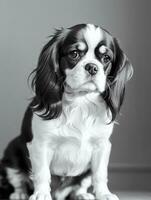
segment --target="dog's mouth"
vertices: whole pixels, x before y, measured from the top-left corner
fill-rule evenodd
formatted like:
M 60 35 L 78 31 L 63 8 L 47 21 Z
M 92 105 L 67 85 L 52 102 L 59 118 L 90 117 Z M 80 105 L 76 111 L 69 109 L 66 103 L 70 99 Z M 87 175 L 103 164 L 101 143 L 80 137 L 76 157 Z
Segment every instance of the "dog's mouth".
M 93 92 L 98 92 L 97 86 L 92 80 L 90 81 L 89 81 L 83 84 L 76 88 L 72 88 L 70 85 L 66 84 L 65 85 L 65 92 L 69 94 L 77 93 L 81 94 L 85 94 Z

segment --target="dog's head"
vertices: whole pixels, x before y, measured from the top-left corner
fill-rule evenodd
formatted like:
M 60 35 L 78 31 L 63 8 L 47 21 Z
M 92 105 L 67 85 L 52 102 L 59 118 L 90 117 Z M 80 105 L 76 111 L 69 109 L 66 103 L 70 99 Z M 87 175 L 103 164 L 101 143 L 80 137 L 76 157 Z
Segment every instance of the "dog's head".
M 33 101 L 33 107 L 34 111 L 42 111 L 41 117 L 45 119 L 51 119 L 56 118 L 61 114 L 62 108 L 62 97 L 64 92 L 82 93 L 99 92 L 101 97 L 105 100 L 107 106 L 110 110 L 112 114 L 112 120 L 114 120 L 121 107 L 123 100 L 125 88 L 125 84 L 131 77 L 133 73 L 133 69 L 128 59 L 121 49 L 116 38 L 115 38 L 106 30 L 91 24 L 80 24 L 69 28 L 58 30 L 56 32 L 49 42 L 45 45 L 39 57 L 38 66 L 34 71 L 35 75 L 32 82 L 32 86 L 35 91 L 35 97 Z

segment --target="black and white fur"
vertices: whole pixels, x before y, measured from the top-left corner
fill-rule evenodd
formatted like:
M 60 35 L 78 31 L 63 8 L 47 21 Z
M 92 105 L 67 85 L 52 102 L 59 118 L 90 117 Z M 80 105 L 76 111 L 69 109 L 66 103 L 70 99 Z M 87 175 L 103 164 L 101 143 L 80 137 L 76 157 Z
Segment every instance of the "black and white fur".
M 32 165 L 31 175 L 34 186 L 34 191 L 29 200 L 51 200 L 54 195 L 57 200 L 64 200 L 68 194 L 74 190 L 77 197 L 85 199 L 112 200 L 116 200 L 119 198 L 110 192 L 107 185 L 108 178 L 107 173 L 109 159 L 111 148 L 110 137 L 112 133 L 115 120 L 123 101 L 125 90 L 125 84 L 131 77 L 133 73 L 132 67 L 126 56 L 121 49 L 116 39 L 104 29 L 92 24 L 80 24 L 69 28 L 58 30 L 42 50 L 39 59 L 37 67 L 33 72 L 33 76 L 32 86 L 35 92 L 35 96 L 27 109 L 23 122 L 21 135 L 18 139 L 22 140 L 23 144 L 27 143 L 28 151 L 30 160 L 27 166 L 28 171 Z M 53 177 L 62 177 L 62 183 L 67 178 L 72 177 L 72 181 L 60 190 L 53 195 L 51 189 L 53 184 Z M 87 175 L 80 181 L 80 187 L 77 187 L 73 180 L 83 175 Z M 93 195 L 89 194 L 87 190 L 92 184 L 93 188 Z M 7 169 L 9 175 L 12 166 Z M 16 189 L 13 197 L 19 193 Z M 86 171 L 91 171 L 90 176 Z

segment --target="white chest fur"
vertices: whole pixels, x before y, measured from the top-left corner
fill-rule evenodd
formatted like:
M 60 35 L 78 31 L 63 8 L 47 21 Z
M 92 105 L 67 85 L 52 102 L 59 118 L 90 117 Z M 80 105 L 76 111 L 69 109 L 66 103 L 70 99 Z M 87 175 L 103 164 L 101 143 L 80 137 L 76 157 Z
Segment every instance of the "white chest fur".
M 113 127 L 113 123 L 108 124 L 109 121 L 105 104 L 101 99 L 98 93 L 91 93 L 91 94 L 79 97 L 73 98 L 69 98 L 64 97 L 63 104 L 63 112 L 59 118 L 47 121 L 43 120 L 35 114 L 34 114 L 32 123 L 33 139 L 43 142 L 47 145 L 49 150 L 53 150 L 53 157 L 51 161 L 50 167 L 51 173 L 59 175 L 75 176 L 81 173 L 88 168 L 91 160 L 92 153 L 95 148 L 99 148 L 99 144 L 108 139 L 112 132 Z

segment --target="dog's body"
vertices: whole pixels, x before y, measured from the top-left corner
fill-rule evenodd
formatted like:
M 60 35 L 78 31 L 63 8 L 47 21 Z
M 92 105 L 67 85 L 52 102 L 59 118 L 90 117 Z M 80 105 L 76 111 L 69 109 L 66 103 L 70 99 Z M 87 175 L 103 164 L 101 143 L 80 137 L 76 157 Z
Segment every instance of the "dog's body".
M 27 144 L 30 161 L 27 167 L 29 171 L 30 163 L 32 167 L 32 178 L 34 185 L 34 192 L 29 200 L 51 200 L 50 190 L 53 191 L 53 176 L 63 177 L 62 182 L 68 177 L 76 178 L 78 176 L 82 177 L 81 182 L 79 182 L 80 187 L 72 187 L 76 185 L 73 179 L 62 187 L 62 191 L 51 194 L 58 200 L 63 200 L 75 188 L 76 198 L 93 199 L 93 195 L 88 193 L 87 190 L 92 184 L 95 197 L 99 200 L 118 200 L 117 196 L 110 192 L 107 185 L 107 170 L 111 146 L 109 139 L 112 133 L 116 115 L 119 111 L 123 101 L 125 88 L 125 83 L 129 80 L 132 75 L 132 68 L 127 58 L 120 48 L 116 39 L 112 37 L 109 33 L 100 27 L 89 24 L 80 24 L 65 30 L 58 30 L 54 36 L 44 47 L 39 58 L 38 67 L 34 70 L 35 76 L 32 83 L 35 91 L 35 96 L 27 110 L 23 121 L 22 132 L 20 138 Z M 91 176 L 87 176 L 87 171 L 91 171 Z M 82 173 L 86 175 L 83 178 Z
M 21 134 L 12 140 L 8 145 L 4 152 L 3 158 L 1 159 L 0 168 L 0 198 L 5 199 L 9 198 L 13 200 L 24 200 L 29 198 L 27 197 L 33 193 L 33 183 L 31 178 L 30 180 L 31 166 L 28 150 L 26 145 L 32 138 L 31 123 L 33 116 L 32 110 L 29 105 L 26 111 L 24 116 L 21 130 Z M 77 176 L 73 178 L 70 176 L 66 177 L 62 176 L 59 176 L 52 174 L 51 192 L 54 199 L 57 200 L 68 197 L 71 200 L 76 199 L 75 194 L 79 189 L 82 182 L 84 180 L 86 188 L 90 188 L 91 184 L 89 180 L 90 170 L 86 170 L 82 175 Z

